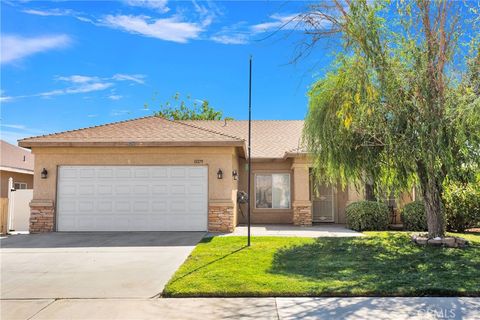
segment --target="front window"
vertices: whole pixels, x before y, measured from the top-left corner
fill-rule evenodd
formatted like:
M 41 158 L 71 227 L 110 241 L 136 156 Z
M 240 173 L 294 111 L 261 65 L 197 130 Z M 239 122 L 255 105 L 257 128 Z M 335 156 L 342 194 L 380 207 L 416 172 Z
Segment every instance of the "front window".
M 256 201 L 255 206 L 257 208 L 290 209 L 290 174 L 286 174 L 260 174 L 256 175 L 255 186 L 255 197 Z

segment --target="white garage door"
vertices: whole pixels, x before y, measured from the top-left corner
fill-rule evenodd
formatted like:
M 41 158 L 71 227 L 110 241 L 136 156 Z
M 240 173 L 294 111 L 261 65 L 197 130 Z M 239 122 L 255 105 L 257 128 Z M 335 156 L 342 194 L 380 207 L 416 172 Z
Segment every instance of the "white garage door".
M 207 231 L 208 183 L 207 167 L 167 166 L 60 166 L 58 174 L 57 215 L 57 231 Z

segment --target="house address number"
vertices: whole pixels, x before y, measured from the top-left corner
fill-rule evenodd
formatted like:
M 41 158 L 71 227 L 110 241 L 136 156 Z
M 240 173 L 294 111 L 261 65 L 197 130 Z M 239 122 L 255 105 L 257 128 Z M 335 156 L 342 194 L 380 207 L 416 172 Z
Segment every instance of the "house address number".
M 203 160 L 194 160 L 194 164 L 203 164 Z

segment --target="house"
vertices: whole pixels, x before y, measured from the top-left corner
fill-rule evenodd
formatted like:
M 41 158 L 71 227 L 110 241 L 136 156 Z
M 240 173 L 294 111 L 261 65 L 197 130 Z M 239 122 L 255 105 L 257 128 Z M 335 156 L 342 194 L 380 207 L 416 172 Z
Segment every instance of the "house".
M 238 223 L 245 222 L 246 206 L 237 204 L 237 190 L 247 191 L 247 149 L 248 121 L 172 121 L 153 116 L 19 140 L 20 146 L 31 149 L 36 158 L 34 194 L 31 204 L 30 232 L 69 231 L 202 231 L 223 232 L 232 231 Z M 363 197 L 353 186 L 343 189 L 337 186 L 321 185 L 312 180 L 310 169 L 311 165 L 306 154 L 300 147 L 303 121 L 292 120 L 280 121 L 252 121 L 252 195 L 251 202 L 253 223 L 281 223 L 299 225 L 310 225 L 314 222 L 326 222 L 345 223 L 345 205 Z
M 16 189 L 33 189 L 34 157 L 30 151 L 11 144 L 0 139 L 0 150 L 1 154 L 0 159 L 0 198 L 8 198 L 8 182 L 9 178 L 13 178 L 13 187 Z

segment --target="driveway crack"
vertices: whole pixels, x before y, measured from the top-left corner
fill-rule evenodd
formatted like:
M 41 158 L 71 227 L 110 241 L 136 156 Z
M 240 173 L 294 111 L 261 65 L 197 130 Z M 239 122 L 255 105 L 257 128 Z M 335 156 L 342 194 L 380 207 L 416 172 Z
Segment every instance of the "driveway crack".
M 37 315 L 42 311 L 57 301 L 59 299 L 53 299 L 52 301 L 39 310 L 34 314 L 25 320 L 29 320 L 33 318 Z
M 277 297 L 274 298 L 275 305 L 276 315 L 278 320 L 280 320 L 279 309 L 278 311 Z

